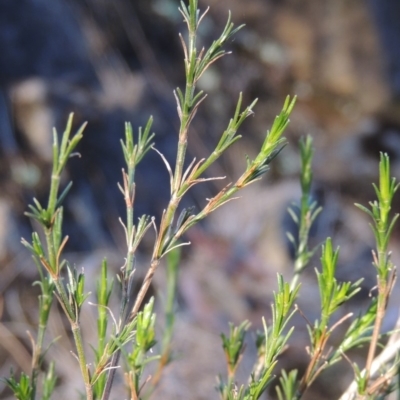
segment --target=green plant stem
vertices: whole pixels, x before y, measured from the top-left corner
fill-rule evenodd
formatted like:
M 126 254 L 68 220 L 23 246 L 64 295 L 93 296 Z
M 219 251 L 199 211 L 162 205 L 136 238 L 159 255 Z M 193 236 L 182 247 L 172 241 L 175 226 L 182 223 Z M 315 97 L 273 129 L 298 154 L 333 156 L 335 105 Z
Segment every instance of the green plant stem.
M 120 355 L 120 349 L 112 356 L 110 365 L 111 369 L 110 370 L 107 378 L 103 395 L 102 400 L 107 400 L 110 395 L 114 377 L 115 375 L 116 367 L 119 361 Z M 129 302 L 129 294 L 126 287 L 122 292 L 121 307 L 120 311 L 121 315 L 121 327 L 126 324 L 127 320 L 132 318 L 127 316 L 128 309 L 127 306 Z M 132 251 L 128 250 L 128 255 L 126 263 L 126 271 L 133 271 L 134 255 Z M 131 215 L 128 211 L 128 227 L 129 225 L 129 219 L 131 216 L 133 220 L 133 209 Z M 124 285 L 129 285 L 130 282 L 125 281 Z M 132 245 L 128 243 L 129 248 Z M 129 277 L 123 279 L 127 279 L 129 281 Z M 133 227 L 133 223 L 131 226 Z M 143 297 L 144 299 L 145 293 Z M 137 313 L 136 311 L 135 317 Z
M 187 81 L 185 91 L 185 97 L 182 112 L 177 152 L 175 171 L 173 178 L 173 183 L 172 194 L 176 195 L 180 188 L 181 184 L 182 176 L 186 153 L 187 145 L 188 126 L 190 122 L 190 105 L 192 101 L 195 88 L 193 80 L 193 77 L 187 75 Z M 186 61 L 189 63 L 188 70 L 191 71 L 194 67 L 196 51 L 195 48 L 196 34 L 194 26 L 194 31 L 189 30 L 189 54 L 190 60 Z
M 297 258 L 295 261 L 294 266 L 294 272 L 293 277 L 290 284 L 290 289 L 293 290 L 298 284 L 301 273 L 304 268 L 305 264 L 306 265 L 301 258 Z
M 174 309 L 176 298 L 177 287 L 178 269 L 178 262 L 174 263 L 173 261 L 169 261 L 167 267 L 167 296 L 165 309 L 166 321 L 166 328 L 163 339 L 163 344 L 164 352 L 169 352 L 169 344 L 172 337 L 174 317 L 175 315 Z
M 53 301 L 54 288 L 53 284 L 49 284 L 50 278 L 44 277 L 40 266 L 38 262 L 39 271 L 41 278 L 41 282 L 40 286 L 42 293 L 39 297 L 39 317 L 38 332 L 36 341 L 32 340 L 33 351 L 32 358 L 31 385 L 32 389 L 32 399 L 36 397 L 37 379 L 41 368 L 42 358 L 42 353 L 44 338 L 51 306 Z
M 300 180 L 302 193 L 300 203 L 300 215 L 297 217 L 292 209 L 288 209 L 293 219 L 297 224 L 299 229 L 297 241 L 292 237 L 292 243 L 295 248 L 294 274 L 291 284 L 291 289 L 296 287 L 301 273 L 305 269 L 316 249 L 312 250 L 308 249 L 309 232 L 313 223 L 323 208 L 317 206 L 316 202 L 313 202 L 310 194 L 313 175 L 312 172 L 312 163 L 314 150 L 312 145 L 313 141 L 311 136 L 301 138 L 299 143 L 301 156 L 301 173 Z
M 309 191 L 302 194 L 301 201 L 300 214 L 299 237 L 299 246 L 297 252 L 297 257 L 294 268 L 294 275 L 292 285 L 291 283 L 292 288 L 297 287 L 298 279 L 300 274 L 308 263 L 309 259 L 303 256 L 307 252 L 309 231 L 311 226 L 311 214 L 309 205 L 310 197 Z
M 37 347 L 39 350 L 37 354 L 37 358 L 39 358 L 43 344 L 45 331 L 46 329 L 46 325 L 44 325 L 40 324 L 38 328 L 37 345 L 38 345 Z
M 54 281 L 61 304 L 70 322 L 71 327 L 73 334 L 76 349 L 82 375 L 84 381 L 87 399 L 85 400 L 92 400 L 93 396 L 93 392 L 92 387 L 90 380 L 89 372 L 84 351 L 82 337 L 78 317 L 75 310 L 72 310 L 68 300 L 68 297 L 63 285 L 58 279 L 54 280 Z
M 47 210 L 48 210 L 49 215 L 53 216 L 56 210 L 57 198 L 59 187 L 60 179 L 60 175 L 55 173 L 55 171 L 53 171 L 53 173 L 51 177 L 51 181 L 49 198 Z
M 187 133 L 186 128 L 182 128 L 179 134 L 179 138 L 177 154 L 175 170 L 173 182 L 173 194 L 176 194 L 180 188 L 182 175 L 186 152 L 187 146 Z M 185 116 L 182 117 L 185 118 Z M 183 126 L 183 121 L 182 124 Z
M 130 295 L 129 290 L 124 290 L 122 302 L 123 304 L 121 311 L 121 320 L 124 325 L 127 321 L 127 313 L 128 311 L 127 306 L 129 302 L 129 299 Z M 127 259 L 126 264 L 126 268 L 130 275 L 132 273 L 134 265 L 134 259 L 135 259 L 133 251 L 129 250 Z M 128 287 L 130 285 L 129 281 L 128 283 Z M 129 276 L 127 279 L 130 280 Z
M 50 228 L 45 227 L 44 230 L 47 246 L 49 263 L 51 268 L 54 275 L 58 275 L 58 269 L 56 253 L 53 243 L 52 236 L 52 230 L 51 226 Z
M 120 311 L 121 319 L 121 323 L 125 324 L 127 320 L 127 307 L 131 293 L 129 293 L 130 285 L 130 277 L 132 273 L 134 265 L 134 249 L 132 248 L 133 244 L 133 237 L 134 233 L 133 231 L 134 227 L 133 222 L 133 207 L 131 207 L 128 211 L 127 215 L 128 219 L 127 223 L 128 239 L 127 237 L 128 245 L 128 250 L 125 269 L 124 274 L 124 281 L 123 285 L 125 286 L 122 291 L 121 307 Z
M 42 355 L 42 351 L 45 331 L 46 329 L 46 325 L 39 324 L 38 331 L 38 335 L 33 349 L 32 364 L 31 380 L 32 384 L 32 399 L 35 399 L 36 396 L 37 380 L 40 370 L 40 360 Z
M 134 177 L 135 169 L 134 165 L 130 164 L 128 166 L 128 175 L 123 171 L 124 185 L 124 195 L 127 212 L 126 230 L 127 252 L 127 256 L 126 263 L 122 280 L 122 295 L 120 311 L 120 315 L 121 325 L 117 329 L 117 336 L 127 321 L 131 317 L 127 314 L 129 310 L 127 308 L 130 296 L 130 277 L 133 270 L 134 260 L 134 251 L 133 247 L 134 235 L 134 209 L 133 205 Z M 107 400 L 110 396 L 115 374 L 115 370 L 120 358 L 120 349 L 114 353 L 111 359 L 109 372 L 107 377 L 103 394 L 102 400 Z
M 163 332 L 162 349 L 161 357 L 159 361 L 157 369 L 151 382 L 154 388 L 156 387 L 160 379 L 163 370 L 170 360 L 171 354 L 171 344 L 175 319 L 175 309 L 174 311 L 177 291 L 178 269 L 180 257 L 180 253 L 177 253 L 176 258 L 174 253 L 169 253 L 170 258 L 167 261 L 167 293 L 165 309 L 165 313 L 166 325 Z M 178 251 L 179 249 L 174 250 Z
M 90 377 L 85 355 L 79 323 L 72 323 L 71 326 L 73 334 L 77 352 L 77 356 L 79 361 L 80 367 L 84 382 L 85 386 L 86 394 L 86 400 L 93 400 L 93 394 L 92 385 L 90 381 Z
M 156 258 L 158 259 L 153 259 L 143 281 L 135 302 L 131 312 L 129 318 L 130 321 L 134 319 L 139 311 L 140 308 L 149 288 L 155 272 L 160 263 L 160 259 Z
M 133 255 L 131 249 L 133 240 L 134 232 L 134 212 L 133 205 L 130 204 L 127 208 L 127 225 L 128 239 L 127 237 L 128 245 L 128 257 Z M 131 272 L 133 263 L 132 260 L 127 261 L 127 272 Z
M 125 190 L 125 200 L 127 211 L 127 240 L 128 250 L 130 252 L 134 236 L 134 197 L 135 185 L 134 181 L 135 177 L 135 165 L 136 164 L 132 163 L 128 165 L 128 175 L 126 179 L 127 179 Z M 130 271 L 129 267 L 126 271 Z

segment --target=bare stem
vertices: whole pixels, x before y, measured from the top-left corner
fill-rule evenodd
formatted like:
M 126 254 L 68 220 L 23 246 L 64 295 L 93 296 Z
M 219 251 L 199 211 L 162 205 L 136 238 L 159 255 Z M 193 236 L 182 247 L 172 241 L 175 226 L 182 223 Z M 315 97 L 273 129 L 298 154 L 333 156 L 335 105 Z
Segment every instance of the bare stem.
M 300 382 L 296 395 L 295 399 L 298 400 L 302 397 L 306 390 L 315 379 L 319 373 L 318 370 L 315 372 L 322 355 L 329 336 L 325 331 L 321 336 L 319 340 L 313 355 L 308 366 L 304 375 Z
M 77 351 L 77 354 L 79 362 L 82 375 L 84 380 L 86 393 L 86 400 L 93 400 L 93 393 L 88 367 L 86 361 L 85 353 L 83 347 L 82 337 L 80 328 L 79 323 L 72 323 L 71 325 L 75 343 Z
M 141 306 L 149 288 L 153 278 L 155 272 L 160 262 L 160 260 L 158 259 L 154 259 L 151 263 L 146 275 L 144 279 L 139 292 L 137 296 L 133 307 L 131 312 L 129 316 L 129 320 L 132 320 L 137 314 Z
M 388 280 L 384 279 L 380 280 L 378 288 L 379 292 L 378 299 L 377 314 L 372 335 L 367 358 L 365 370 L 365 388 L 367 388 L 369 379 L 370 379 L 372 366 L 375 355 L 381 329 L 391 291 L 396 279 L 396 274 L 394 270 Z

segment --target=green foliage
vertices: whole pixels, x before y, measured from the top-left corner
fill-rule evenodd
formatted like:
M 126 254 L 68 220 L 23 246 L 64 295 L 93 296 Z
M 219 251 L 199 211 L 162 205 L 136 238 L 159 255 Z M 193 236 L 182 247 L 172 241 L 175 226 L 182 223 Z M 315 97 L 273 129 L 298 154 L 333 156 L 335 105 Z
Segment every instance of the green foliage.
M 373 219 L 372 229 L 376 240 L 378 257 L 373 251 L 374 264 L 378 274 L 377 281 L 378 294 L 372 300 L 368 309 L 353 320 L 345 332 L 340 343 L 333 349 L 328 348 L 329 339 L 333 331 L 346 320 L 352 317 L 351 313 L 346 315 L 330 326 L 331 316 L 360 290 L 361 279 L 356 282 L 337 282 L 335 275 L 340 249 L 333 250 L 332 241 L 329 237 L 322 247 L 321 271 L 316 270 L 321 302 L 321 317 L 313 325 L 307 324 L 311 344 L 307 350 L 310 357 L 309 364 L 303 376 L 299 377 L 297 371 L 283 372 L 276 390 L 280 400 L 300 399 L 309 387 L 324 370 L 341 360 L 350 349 L 364 345 L 369 345 L 368 358 L 364 369 L 353 363 L 354 381 L 340 400 L 349 400 L 357 398 L 376 398 L 392 378 L 399 362 L 396 349 L 391 354 L 388 346 L 389 356 L 380 364 L 380 359 L 374 360 L 375 353 L 381 334 L 381 327 L 387 304 L 395 279 L 394 267 L 390 260 L 390 254 L 387 248 L 390 236 L 398 216 L 396 214 L 391 220 L 389 214 L 393 197 L 399 186 L 390 175 L 389 157 L 385 154 L 381 154 L 379 188 L 374 185 L 378 200 L 370 203 L 371 211 L 360 205 L 356 205 Z M 299 227 L 299 237 L 296 241 L 293 236 L 289 237 L 296 248 L 296 255 L 292 285 L 298 281 L 300 275 L 316 250 L 308 251 L 308 237 L 309 229 L 321 209 L 311 202 L 309 196 L 312 178 L 310 167 L 312 160 L 312 141 L 310 137 L 300 142 L 301 162 L 301 179 L 302 196 L 299 216 L 291 209 L 290 214 Z M 373 369 L 373 362 L 382 367 Z
M 152 141 L 155 135 L 154 133 L 150 134 L 151 127 L 154 119 L 150 117 L 147 123 L 143 133 L 142 132 L 142 127 L 139 128 L 137 145 L 134 143 L 133 130 L 131 124 L 127 122 L 125 125 L 125 142 L 121 140 L 121 144 L 125 161 L 128 167 L 128 170 L 134 170 L 149 150 L 150 150 L 154 143 Z
M 73 120 L 73 114 L 70 114 L 65 130 L 62 136 L 61 144 L 59 143 L 57 131 L 54 128 L 53 135 L 53 165 L 51 183 L 50 193 L 47 208 L 43 208 L 38 201 L 34 198 L 34 205 L 28 205 L 32 212 L 27 212 L 26 215 L 38 221 L 42 225 L 47 228 L 50 228 L 54 222 L 55 213 L 70 189 L 71 185 L 67 186 L 58 198 L 58 193 L 61 174 L 68 160 L 73 155 L 73 152 L 83 136 L 83 132 L 85 128 L 86 124 L 82 125 L 71 139 L 70 138 Z
M 292 290 L 287 282 L 284 281 L 282 276 L 278 275 L 278 292 L 274 294 L 274 302 L 271 307 L 272 311 L 272 320 L 271 327 L 269 330 L 264 320 L 265 354 L 265 364 L 272 364 L 276 363 L 277 358 L 282 351 L 294 329 L 292 327 L 286 334 L 284 331 L 289 321 L 294 314 L 294 310 L 292 309 L 300 287 L 299 285 L 294 289 Z
M 276 386 L 276 390 L 277 394 L 279 400 L 291 400 L 296 398 L 296 394 L 298 387 L 298 370 L 293 370 L 288 374 L 283 370 L 280 378 L 279 379 L 280 386 Z
M 30 400 L 33 392 L 33 389 L 31 383 L 30 377 L 23 372 L 21 373 L 19 381 L 15 379 L 11 371 L 11 377 L 6 379 L 6 382 L 13 392 L 16 399 L 21 400 Z
M 313 176 L 312 171 L 312 163 L 314 151 L 312 146 L 313 142 L 312 137 L 308 135 L 306 138 L 302 137 L 299 143 L 301 159 L 301 174 L 300 179 L 302 194 L 300 201 L 300 206 L 295 205 L 287 210 L 298 227 L 298 237 L 295 239 L 293 235 L 288 232 L 287 235 L 295 250 L 294 275 L 291 283 L 292 289 L 297 283 L 300 275 L 307 266 L 318 248 L 308 249 L 308 240 L 311 227 L 322 210 L 322 207 L 317 207 L 317 202 L 312 200 L 311 191 L 312 180 Z M 299 214 L 295 213 L 298 208 Z
M 251 372 L 248 385 L 243 385 L 238 389 L 234 382 L 236 371 L 241 359 L 242 354 L 244 350 L 244 340 L 246 332 L 251 325 L 246 321 L 236 327 L 231 324 L 229 337 L 221 335 L 227 362 L 228 381 L 225 385 L 221 379 L 218 388 L 222 400 L 236 399 L 245 400 L 259 399 L 274 379 L 274 369 L 277 363 L 277 359 L 282 352 L 288 341 L 293 331 L 293 327 L 286 331 L 287 325 L 294 313 L 293 305 L 299 290 L 299 286 L 292 290 L 290 289 L 290 285 L 284 281 L 282 276 L 278 275 L 278 291 L 274 295 L 274 301 L 271 306 L 272 314 L 272 321 L 269 327 L 263 318 L 264 331 L 257 334 L 256 340 L 256 344 L 258 356 Z
M 147 355 L 152 349 L 156 343 L 155 336 L 155 326 L 156 316 L 153 311 L 154 303 L 154 298 L 151 298 L 149 302 L 145 305 L 144 309 L 137 314 L 136 321 L 136 330 L 135 339 L 133 342 L 132 351 L 127 355 L 126 359 L 128 366 L 128 371 L 127 378 L 132 398 L 138 398 L 142 387 L 141 380 L 144 370 L 147 364 L 155 360 L 159 359 L 159 355 L 151 356 Z
M 283 277 L 278 274 L 278 291 L 274 295 L 274 302 L 272 306 L 272 318 L 271 327 L 269 328 L 263 319 L 264 329 L 263 334 L 259 335 L 257 340 L 258 348 L 258 361 L 251 375 L 251 379 L 247 394 L 246 400 L 255 399 L 259 399 L 271 383 L 274 377 L 274 370 L 279 356 L 283 351 L 294 329 L 293 327 L 286 331 L 285 330 L 289 321 L 295 312 L 293 308 L 294 302 L 297 296 L 300 286 L 298 286 L 292 290 L 287 282 L 284 282 Z
M 82 305 L 89 295 L 89 294 L 84 292 L 85 276 L 83 272 L 79 273 L 77 272 L 76 267 L 72 269 L 68 267 L 67 272 L 68 270 L 68 277 L 69 283 L 66 285 L 69 297 L 70 305 L 74 310 L 74 314 L 78 319 Z
M 244 349 L 244 342 L 245 334 L 249 327 L 250 327 L 250 323 L 247 321 L 243 321 L 240 325 L 236 327 L 232 324 L 230 324 L 230 333 L 228 337 L 223 334 L 221 334 L 222 341 L 225 354 L 227 360 L 228 368 L 228 375 L 234 375 Z
M 320 272 L 316 271 L 318 282 L 321 299 L 321 313 L 322 317 L 320 326 L 322 330 L 326 329 L 329 319 L 333 314 L 343 303 L 347 301 L 360 290 L 359 286 L 362 281 L 362 279 L 354 283 L 348 282 L 338 283 L 335 277 L 336 270 L 339 253 L 339 249 L 333 251 L 332 246 L 332 242 L 329 237 L 326 241 L 325 246 L 322 246 L 322 255 L 321 259 L 322 271 Z
M 390 164 L 388 154 L 381 153 L 379 167 L 379 187 L 373 184 L 377 196 L 377 200 L 370 202 L 370 210 L 362 205 L 356 203 L 356 206 L 365 212 L 372 218 L 373 222 L 370 226 L 375 236 L 377 248 L 377 256 L 374 257 L 374 265 L 376 268 L 380 279 L 387 279 L 389 272 L 393 270 L 393 266 L 388 253 L 387 249 L 390 237 L 395 224 L 399 217 L 398 213 L 390 220 L 390 213 L 393 196 L 400 187 L 400 183 L 396 183 L 396 179 L 390 177 Z
M 68 160 L 72 156 L 82 137 L 85 124 L 71 137 L 73 121 L 71 113 L 60 142 L 56 130 L 53 136 L 53 165 L 47 206 L 42 206 L 36 198 L 26 214 L 38 223 L 43 233 L 33 232 L 31 241 L 21 240 L 32 254 L 40 276 L 39 317 L 37 338 L 32 340 L 32 365 L 31 376 L 22 371 L 18 381 L 12 373 L 6 381 L 18 400 L 50 399 L 57 381 L 54 363 L 50 363 L 46 373 L 43 361 L 46 353 L 43 349 L 50 310 L 55 296 L 67 318 L 74 342 L 87 400 L 97 399 L 108 400 L 111 395 L 116 371 L 119 365 L 124 366 L 127 389 L 131 399 L 147 399 L 157 386 L 164 369 L 173 359 L 172 345 L 181 247 L 182 234 L 235 196 L 239 190 L 260 179 L 286 144 L 284 133 L 297 98 L 287 96 L 281 111 L 274 121 L 254 159 L 248 158 L 244 171 L 238 178 L 210 198 L 202 209 L 189 208 L 178 211 L 183 198 L 194 185 L 221 177 L 204 178 L 204 174 L 230 146 L 241 138 L 237 130 L 253 112 L 257 99 L 244 108 L 240 94 L 234 114 L 220 136 L 212 153 L 199 161 L 193 160 L 185 170 L 187 144 L 190 139 L 190 124 L 206 95 L 196 89 L 196 83 L 209 66 L 225 54 L 224 45 L 243 26 L 235 27 L 229 14 L 224 30 L 208 49 L 197 49 L 197 30 L 206 13 L 200 14 L 197 0 L 189 0 L 188 6 L 182 2 L 180 10 L 188 29 L 187 39 L 182 38 L 186 81 L 184 89 L 177 88 L 175 94 L 180 121 L 175 164 L 172 168 L 160 152 L 169 174 L 171 195 L 159 225 L 150 216 L 144 215 L 134 218 L 134 207 L 136 187 L 135 176 L 136 168 L 150 149 L 154 149 L 151 116 L 144 129 L 139 127 L 136 141 L 131 123 L 125 124 L 125 140 L 121 141 L 123 156 L 126 164 L 119 187 L 126 205 L 126 217 L 120 219 L 126 242 L 126 254 L 116 286 L 108 271 L 107 261 L 103 260 L 96 289 L 97 307 L 97 344 L 93 346 L 95 361 L 88 363 L 85 342 L 81 332 L 80 313 L 89 294 L 85 290 L 85 272 L 79 272 L 64 259 L 63 253 L 68 237 L 63 237 L 63 201 L 71 186 L 70 182 L 60 194 L 60 178 Z M 279 400 L 299 400 L 321 372 L 341 360 L 350 349 L 363 345 L 370 346 L 365 368 L 353 363 L 354 381 L 342 399 L 376 398 L 394 388 L 390 385 L 399 365 L 398 351 L 386 346 L 383 362 L 374 356 L 380 343 L 382 322 L 395 280 L 395 268 L 390 258 L 389 241 L 398 216 L 390 217 L 391 203 L 399 185 L 390 175 L 389 156 L 381 153 L 379 186 L 373 185 L 378 199 L 370 204 L 370 209 L 356 205 L 373 219 L 371 226 L 377 242 L 372 261 L 377 271 L 377 295 L 373 297 L 369 308 L 353 319 L 336 348 L 329 349 L 328 343 L 333 331 L 353 314 L 348 314 L 332 324 L 332 316 L 359 291 L 361 282 L 338 282 L 335 276 L 339 255 L 329 237 L 322 246 L 321 269 L 316 271 L 321 303 L 320 317 L 312 324 L 307 322 L 310 340 L 308 349 L 309 363 L 302 376 L 297 370 L 281 372 L 276 390 Z M 246 383 L 236 384 L 236 373 L 246 347 L 245 342 L 251 324 L 246 320 L 237 326 L 230 324 L 229 335 L 221 335 L 227 366 L 227 379 L 220 378 L 217 389 L 222 400 L 255 400 L 261 398 L 278 374 L 276 370 L 279 357 L 287 346 L 294 329 L 289 322 L 298 309 L 295 303 L 300 293 L 300 276 L 317 250 L 309 248 L 309 232 L 322 208 L 311 198 L 313 149 L 311 136 L 300 140 L 301 171 L 300 182 L 302 193 L 298 209 L 292 208 L 288 211 L 298 227 L 298 236 L 288 235 L 295 249 L 293 277 L 289 283 L 279 274 L 271 308 L 272 321 L 262 320 L 264 330 L 256 334 L 257 355 Z M 165 321 L 159 348 L 157 346 L 154 298 L 143 304 L 149 288 L 163 258 L 166 262 L 167 283 L 164 306 Z M 136 252 L 146 233 L 152 226 L 155 232 L 155 240 L 147 271 L 137 294 L 133 290 Z M 110 308 L 110 299 L 115 289 L 120 291 L 120 303 L 117 318 Z M 145 369 L 152 362 L 156 372 L 150 377 Z
M 369 350 L 365 368 L 356 378 L 359 395 L 367 395 L 378 393 L 383 382 L 390 381 L 389 377 L 393 376 L 393 370 L 396 370 L 399 364 L 397 356 L 392 366 L 392 371 L 384 373 L 378 378 L 374 382 L 371 376 L 371 371 L 373 362 L 378 344 L 383 319 L 385 315 L 387 306 L 396 278 L 396 271 L 390 257 L 391 253 L 388 249 L 389 241 L 392 231 L 397 220 L 398 220 L 399 214 L 394 215 L 391 219 L 390 213 L 393 197 L 400 185 L 395 178 L 390 178 L 390 162 L 387 154 L 381 153 L 379 167 L 379 186 L 373 184 L 377 198 L 378 199 L 370 203 L 370 210 L 358 204 L 355 205 L 365 212 L 371 217 L 374 222 L 370 225 L 375 237 L 376 245 L 376 251 L 373 251 L 373 264 L 377 272 L 377 285 L 378 293 L 376 299 L 376 316 L 369 346 Z M 382 384 L 378 386 L 375 382 L 381 378 Z M 382 377 L 387 378 L 382 380 Z

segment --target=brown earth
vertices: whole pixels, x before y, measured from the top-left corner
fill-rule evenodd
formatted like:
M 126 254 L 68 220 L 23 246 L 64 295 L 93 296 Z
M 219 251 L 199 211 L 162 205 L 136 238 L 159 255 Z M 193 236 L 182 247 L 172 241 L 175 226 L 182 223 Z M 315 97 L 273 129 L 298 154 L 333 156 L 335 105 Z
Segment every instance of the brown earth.
M 296 0 L 276 1 L 254 0 L 199 0 L 201 9 L 211 6 L 202 33 L 207 44 L 222 28 L 230 8 L 234 22 L 247 24 L 230 46 L 233 53 L 212 66 L 199 83 L 209 94 L 195 122 L 189 147 L 192 154 L 201 157 L 210 150 L 228 121 L 239 91 L 243 91 L 246 102 L 259 98 L 255 113 L 242 127 L 243 137 L 211 172 L 233 179 L 245 165 L 244 153 L 253 155 L 287 94 L 297 94 L 298 99 L 287 134 L 290 145 L 281 153 L 268 177 L 245 191 L 239 200 L 230 203 L 210 217 L 206 225 L 194 229 L 187 238 L 193 243 L 182 261 L 179 285 L 179 299 L 174 347 L 177 358 L 165 372 L 165 376 L 153 398 L 174 399 L 217 399 L 215 375 L 226 373 L 219 333 L 228 331 L 228 322 L 252 321 L 252 330 L 262 329 L 261 317 L 270 318 L 270 306 L 278 272 L 290 279 L 292 268 L 285 232 L 290 227 L 285 216 L 287 207 L 299 197 L 297 141 L 301 135 L 312 134 L 316 150 L 314 169 L 316 196 L 325 209 L 312 239 L 317 244 L 329 236 L 342 248 L 338 278 L 354 280 L 366 276 L 363 292 L 344 312 L 364 308 L 375 279 L 370 257 L 373 240 L 366 217 L 352 205 L 356 202 L 366 203 L 374 198 L 370 183 L 377 180 L 377 159 L 364 152 L 362 140 L 371 128 L 374 114 L 390 99 L 384 77 L 384 62 L 369 11 L 362 0 Z M 26 330 L 34 331 L 37 289 L 30 289 L 36 270 L 28 255 L 18 244 L 20 235 L 28 236 L 27 231 L 21 232 L 18 224 L 27 194 L 46 189 L 49 158 L 49 134 L 54 112 L 49 96 L 53 89 L 47 81 L 37 78 L 15 84 L 12 88 L 15 123 L 30 146 L 31 152 L 3 162 L 10 167 L 11 172 L 0 178 L 4 193 L 0 198 L 0 338 L 0 375 L 7 376 L 9 369 L 29 371 L 30 345 Z M 182 56 L 176 34 L 184 29 L 176 10 L 177 1 L 137 2 L 137 10 L 129 2 L 119 2 L 121 9 L 113 14 L 113 25 L 103 27 L 93 15 L 81 10 L 80 18 L 102 87 L 101 95 L 96 94 L 96 114 L 118 107 L 143 114 L 163 112 L 166 103 L 174 111 L 172 89 L 182 84 Z M 55 309 L 51 317 L 48 336 L 61 336 L 60 340 L 47 354 L 57 360 L 56 369 L 61 378 L 54 399 L 78 399 L 77 390 L 82 390 L 76 361 L 70 352 L 73 348 L 63 322 Z M 109 223 L 113 243 L 105 241 L 91 252 L 70 253 L 71 258 L 89 274 L 88 289 L 93 292 L 96 273 L 104 253 L 108 252 L 116 272 L 123 263 L 124 248 L 115 244 L 121 236 L 117 223 Z M 304 399 L 336 399 L 351 379 L 351 368 L 344 362 L 319 379 Z M 282 357 L 281 367 L 304 369 L 308 360 L 305 348 L 307 341 L 306 321 L 298 315 L 292 320 L 296 326 L 289 349 Z M 319 266 L 317 258 L 304 278 L 298 304 L 310 322 L 318 317 L 318 290 L 312 269 Z M 95 307 L 88 307 L 82 318 L 84 333 L 90 342 L 95 340 Z M 249 346 L 238 375 L 240 383 L 247 379 L 255 354 L 249 335 Z M 384 327 L 388 329 L 396 322 L 399 291 L 397 286 Z M 161 49 L 156 34 L 149 33 L 157 24 L 162 27 L 171 47 Z M 212 185 L 194 194 L 194 201 L 199 205 L 217 189 Z M 71 104 L 89 108 L 91 98 L 77 91 Z M 133 47 L 141 67 L 133 68 L 126 56 Z M 162 291 L 165 279 L 162 268 L 156 277 L 155 288 Z M 9 399 L 4 382 L 0 382 L 0 398 Z M 145 253 L 138 267 L 140 274 L 146 269 Z M 398 262 L 400 255 L 393 242 L 393 259 Z M 393 163 L 393 174 L 399 176 L 400 163 Z M 120 398 L 125 396 L 120 378 Z M 128 17 L 137 13 L 131 26 Z M 108 10 L 98 7 L 98 16 Z M 174 125 L 177 116 L 168 116 Z

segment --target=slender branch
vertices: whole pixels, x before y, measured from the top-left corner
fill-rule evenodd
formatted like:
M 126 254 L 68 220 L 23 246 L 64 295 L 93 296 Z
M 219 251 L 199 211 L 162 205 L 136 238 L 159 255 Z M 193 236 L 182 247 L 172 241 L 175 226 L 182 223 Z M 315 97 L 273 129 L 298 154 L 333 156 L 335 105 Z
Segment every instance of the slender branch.
M 93 392 L 92 385 L 90 381 L 90 377 L 85 355 L 79 323 L 76 323 L 71 325 L 73 335 L 77 351 L 77 354 L 85 386 L 86 394 L 86 400 L 93 400 Z
M 159 265 L 160 261 L 159 259 L 156 259 L 151 262 L 150 266 L 142 283 L 141 287 L 131 311 L 129 316 L 129 320 L 133 320 L 137 314 L 141 306 L 149 288 L 156 270 Z

